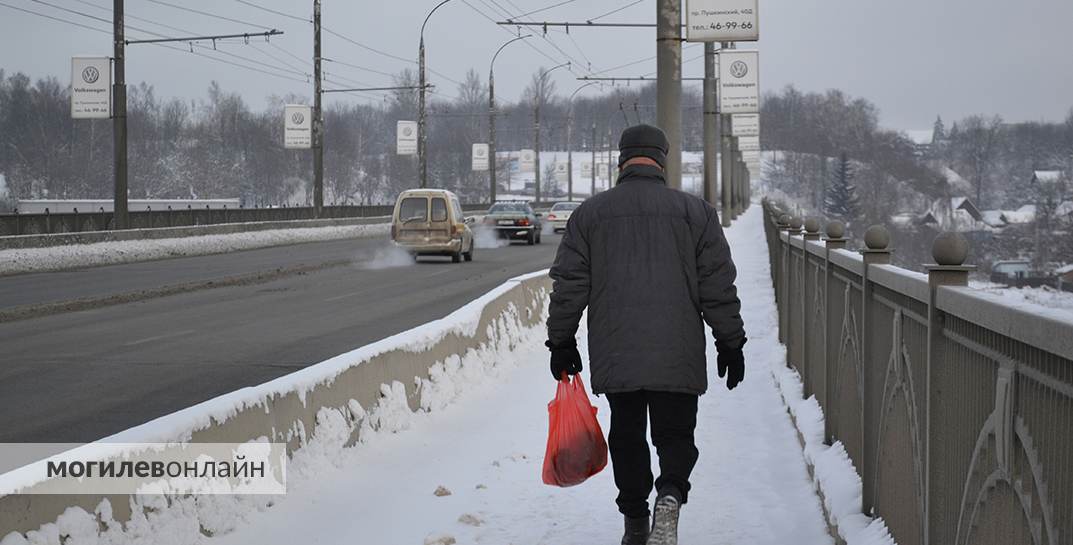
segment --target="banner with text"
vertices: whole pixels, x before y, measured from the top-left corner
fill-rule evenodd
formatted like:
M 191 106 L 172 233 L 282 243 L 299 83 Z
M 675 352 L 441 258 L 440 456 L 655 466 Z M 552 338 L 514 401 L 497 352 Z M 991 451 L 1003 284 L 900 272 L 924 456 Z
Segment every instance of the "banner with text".
M 72 57 L 71 92 L 71 117 L 77 119 L 107 119 L 111 117 L 111 68 L 110 57 Z
M 741 137 L 744 136 L 759 136 L 759 130 L 760 118 L 759 114 L 736 114 L 732 116 L 732 135 Z
M 759 113 L 759 102 L 758 51 L 752 50 L 721 50 L 718 55 L 719 59 L 719 92 L 720 111 L 724 114 L 738 114 Z
M 284 110 L 284 149 L 312 149 L 312 108 L 307 105 L 287 104 Z
M 417 154 L 418 144 L 418 126 L 417 122 L 411 121 L 397 121 L 397 155 L 413 155 Z
M 703 42 L 757 41 L 759 37 L 758 0 L 686 0 L 686 41 Z
M 472 146 L 472 171 L 485 171 L 489 170 L 489 144 L 485 143 L 474 143 Z
M 535 172 L 535 151 L 530 149 L 524 149 L 520 151 L 519 161 L 520 171 L 523 172 Z

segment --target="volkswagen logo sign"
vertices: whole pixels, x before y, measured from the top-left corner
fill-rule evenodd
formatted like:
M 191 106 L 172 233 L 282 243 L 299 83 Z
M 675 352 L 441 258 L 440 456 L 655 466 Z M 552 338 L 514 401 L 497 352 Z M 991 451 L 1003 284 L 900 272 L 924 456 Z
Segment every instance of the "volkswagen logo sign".
M 88 66 L 82 71 L 81 76 L 84 82 L 88 84 L 92 84 L 98 81 L 100 74 L 97 68 L 92 66 Z
M 748 65 L 743 61 L 736 61 L 731 64 L 730 71 L 732 75 L 736 78 L 742 78 L 748 74 Z
M 292 123 L 296 125 L 302 125 L 305 120 L 305 116 L 300 112 L 294 112 L 291 117 Z
M 486 150 L 482 147 L 478 147 L 476 150 L 476 155 L 479 157 L 484 157 L 486 153 Z
M 402 131 L 404 136 L 409 137 L 413 135 L 414 131 L 412 127 L 408 126 L 406 126 Z

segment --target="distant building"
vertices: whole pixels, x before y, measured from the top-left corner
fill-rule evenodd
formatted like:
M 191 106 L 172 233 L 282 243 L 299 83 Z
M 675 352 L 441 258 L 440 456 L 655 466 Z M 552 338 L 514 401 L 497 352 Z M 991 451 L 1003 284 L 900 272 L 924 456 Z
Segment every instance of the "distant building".
M 915 151 L 918 156 L 925 156 L 929 155 L 932 149 L 934 141 L 934 129 L 929 129 L 925 130 L 908 130 L 904 132 L 914 147 Z
M 1031 262 L 1028 260 L 1006 260 L 993 263 L 991 270 L 991 281 L 998 283 L 1014 283 L 1018 280 L 1027 278 L 1031 273 Z
M 1053 183 L 1067 180 L 1066 173 L 1061 170 L 1035 170 L 1031 182 L 1032 184 L 1041 183 Z
M 928 225 L 938 230 L 962 232 L 989 231 L 993 226 L 986 222 L 984 216 L 972 200 L 965 197 L 956 197 L 954 198 L 936 200 L 926 212 L 918 217 L 916 223 L 920 225 Z

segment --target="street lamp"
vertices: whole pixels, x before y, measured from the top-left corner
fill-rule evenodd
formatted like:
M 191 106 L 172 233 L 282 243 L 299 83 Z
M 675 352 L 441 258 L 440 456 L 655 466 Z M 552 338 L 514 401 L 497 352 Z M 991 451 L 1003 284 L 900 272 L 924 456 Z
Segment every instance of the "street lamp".
M 568 101 L 567 147 L 568 149 L 568 201 L 572 201 L 573 193 L 573 175 L 572 152 L 573 146 L 572 137 L 574 120 L 573 115 L 574 97 L 582 90 L 588 87 L 600 83 L 594 81 L 582 85 L 575 90 L 571 95 Z
M 426 119 L 426 100 L 427 84 L 424 41 L 423 34 L 429 19 L 435 11 L 451 0 L 443 0 L 427 14 L 422 25 L 420 34 L 419 55 L 419 114 L 418 141 L 419 173 L 420 187 L 427 187 L 427 142 Z
M 555 66 L 541 73 L 538 79 L 535 99 L 536 103 L 534 113 L 535 124 L 534 127 L 534 152 L 535 181 L 534 186 L 535 202 L 539 203 L 541 200 L 541 192 L 540 179 L 541 175 L 540 156 L 540 113 L 543 97 L 544 81 L 548 74 L 559 68 L 571 66 L 569 61 Z
M 509 45 L 516 42 L 533 36 L 531 34 L 511 39 L 502 44 L 493 56 L 490 63 L 489 74 L 489 147 L 490 169 L 490 205 L 496 202 L 497 187 L 496 174 L 497 167 L 496 152 L 496 127 L 495 122 L 496 112 L 494 88 L 494 63 L 500 52 Z

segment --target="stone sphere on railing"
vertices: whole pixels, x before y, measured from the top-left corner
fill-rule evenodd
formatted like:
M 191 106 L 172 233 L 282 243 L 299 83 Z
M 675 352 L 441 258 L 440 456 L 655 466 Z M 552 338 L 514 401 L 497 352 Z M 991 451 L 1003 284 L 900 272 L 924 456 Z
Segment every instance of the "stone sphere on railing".
M 885 250 L 889 247 L 890 241 L 890 234 L 886 227 L 881 225 L 873 225 L 866 230 L 864 238 L 866 247 L 870 250 Z
M 828 223 L 826 227 L 826 234 L 828 239 L 842 239 L 845 235 L 845 225 L 841 222 L 836 220 Z
M 790 226 L 792 221 L 792 217 L 788 214 L 782 214 L 779 218 L 779 223 L 784 226 Z
M 933 242 L 932 255 L 938 265 L 945 266 L 959 266 L 963 265 L 968 255 L 969 247 L 968 241 L 960 233 L 954 232 L 945 232 L 938 235 Z
M 800 230 L 803 223 L 799 217 L 795 216 L 790 219 L 790 225 L 791 229 L 795 230 Z
M 805 220 L 804 225 L 805 231 L 810 234 L 816 234 L 820 232 L 821 226 L 820 220 L 814 217 L 810 217 Z

